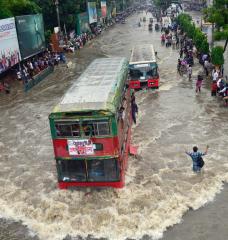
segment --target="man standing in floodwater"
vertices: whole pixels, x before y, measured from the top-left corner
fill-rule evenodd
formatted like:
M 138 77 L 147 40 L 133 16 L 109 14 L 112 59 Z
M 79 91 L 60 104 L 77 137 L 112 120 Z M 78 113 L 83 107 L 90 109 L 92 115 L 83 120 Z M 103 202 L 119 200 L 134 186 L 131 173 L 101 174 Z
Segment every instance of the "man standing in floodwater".
M 209 146 L 207 144 L 206 149 L 204 153 L 200 152 L 198 152 L 198 147 L 196 146 L 193 147 L 193 152 L 189 152 L 185 151 L 185 153 L 191 157 L 193 162 L 193 171 L 196 172 L 196 173 L 201 171 L 202 166 L 200 166 L 200 161 L 202 161 L 202 156 L 206 155 L 208 151 Z

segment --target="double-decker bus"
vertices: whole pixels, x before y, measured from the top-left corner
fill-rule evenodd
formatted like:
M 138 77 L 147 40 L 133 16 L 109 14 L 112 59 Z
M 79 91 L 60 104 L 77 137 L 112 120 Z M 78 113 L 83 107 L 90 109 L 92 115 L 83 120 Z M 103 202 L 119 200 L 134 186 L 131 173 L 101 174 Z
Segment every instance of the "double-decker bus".
M 134 89 L 138 89 L 146 87 L 149 88 L 159 88 L 159 79 L 158 68 L 155 54 L 154 49 L 152 45 L 138 45 L 133 48 L 132 51 L 129 64 L 129 84 L 130 88 Z
M 124 186 L 125 172 L 127 165 L 128 156 L 131 132 L 131 99 L 130 88 L 126 87 L 128 71 L 128 61 L 124 58 L 101 58 L 93 61 L 79 78 L 74 82 L 72 86 L 66 93 L 62 99 L 49 116 L 50 125 L 58 176 L 58 185 L 60 189 L 65 189 L 69 187 L 79 187 L 83 186 L 92 187 L 109 187 L 120 188 Z

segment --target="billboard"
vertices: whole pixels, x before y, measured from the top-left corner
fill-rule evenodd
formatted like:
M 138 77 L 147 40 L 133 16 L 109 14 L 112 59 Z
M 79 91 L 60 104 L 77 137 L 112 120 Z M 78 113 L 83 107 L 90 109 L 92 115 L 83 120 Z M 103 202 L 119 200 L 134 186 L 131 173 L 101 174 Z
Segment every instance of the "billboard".
M 9 18 L 1 20 L 0 21 L 0 73 L 4 72 L 5 71 L 20 61 L 20 54 L 17 36 L 16 28 L 15 23 L 15 19 L 13 18 Z
M 96 6 L 96 2 L 88 2 L 88 8 L 89 22 L 90 24 L 96 22 L 97 22 L 97 13 Z
M 106 1 L 101 1 L 101 13 L 102 17 L 106 17 L 107 15 L 107 10 Z
M 112 12 L 112 17 L 116 17 L 116 11 L 117 13 L 116 7 L 113 7 Z
M 88 13 L 86 12 L 78 14 L 77 13 L 76 22 L 76 31 L 79 36 L 81 33 L 90 31 L 89 22 L 89 20 Z
M 38 14 L 34 15 L 28 15 L 20 16 L 16 17 L 16 21 L 18 37 L 20 51 L 22 59 L 24 59 L 34 55 L 40 52 L 46 48 L 45 44 L 44 29 L 43 18 L 41 14 Z

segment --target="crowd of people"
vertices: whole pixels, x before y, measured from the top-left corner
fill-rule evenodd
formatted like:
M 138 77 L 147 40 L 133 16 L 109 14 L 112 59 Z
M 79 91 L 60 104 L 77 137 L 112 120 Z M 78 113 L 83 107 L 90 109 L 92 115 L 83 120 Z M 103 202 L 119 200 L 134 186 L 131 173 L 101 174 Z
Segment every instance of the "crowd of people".
M 224 71 L 223 66 L 219 69 L 215 68 L 211 61 L 211 58 L 209 54 L 202 53 L 198 53 L 192 39 L 188 38 L 186 34 L 181 30 L 179 26 L 176 25 L 176 27 L 170 26 L 162 28 L 161 39 L 161 44 L 167 47 L 167 48 L 172 46 L 174 48 L 179 49 L 179 57 L 177 63 L 177 71 L 182 77 L 185 73 L 190 81 L 192 78 L 192 73 L 193 69 L 192 68 L 194 64 L 194 58 L 198 59 L 204 70 L 198 73 L 196 80 L 195 89 L 196 94 L 201 92 L 202 83 L 204 78 L 210 80 L 211 80 L 211 96 L 221 96 L 225 101 L 226 106 L 228 106 L 228 79 L 223 77 Z
M 65 51 L 70 52 L 76 52 L 74 51 L 79 50 L 85 46 L 88 41 L 93 39 L 94 38 L 99 34 L 100 34 L 102 30 L 99 28 L 94 28 L 94 33 L 92 32 L 83 33 L 79 35 L 72 34 L 69 38 L 68 42 L 67 40 L 65 45 L 63 42 L 62 44 L 60 43 Z
M 59 64 L 60 63 L 66 63 L 65 53 L 61 53 L 51 52 L 48 50 L 44 52 L 37 55 L 26 60 L 25 60 L 19 64 L 16 70 L 16 76 L 17 80 L 23 82 L 23 84 L 27 84 L 32 80 L 40 73 L 49 67 L 53 67 Z M 9 95 L 11 89 L 9 81 L 1 81 L 0 84 L 0 92 L 4 92 Z
M 60 62 L 65 63 L 66 61 L 65 54 L 61 53 L 57 54 L 59 53 L 53 52 L 53 53 L 48 50 L 44 52 L 43 53 L 24 61 L 18 68 L 17 73 L 17 78 L 20 82 L 21 80 L 25 83 L 23 84 L 27 84 L 30 81 L 38 74 L 50 66 L 53 67 L 59 64 Z
M 224 78 L 224 71 L 223 66 L 216 68 L 212 63 L 210 54 L 198 53 L 196 48 L 193 43 L 193 40 L 188 38 L 185 33 L 183 33 L 177 26 L 177 29 L 172 31 L 170 34 L 170 29 L 166 29 L 162 35 L 161 40 L 162 38 L 164 45 L 164 38 L 174 35 L 178 40 L 179 44 L 176 46 L 180 48 L 178 61 L 177 64 L 177 71 L 180 75 L 187 74 L 189 80 L 193 79 L 192 78 L 192 68 L 194 64 L 194 57 L 198 59 L 200 64 L 202 65 L 203 69 L 197 76 L 195 87 L 195 92 L 200 94 L 201 90 L 202 84 L 204 78 L 211 81 L 211 96 L 220 96 L 225 101 L 225 105 L 228 106 L 228 85 L 227 78 L 228 77 Z

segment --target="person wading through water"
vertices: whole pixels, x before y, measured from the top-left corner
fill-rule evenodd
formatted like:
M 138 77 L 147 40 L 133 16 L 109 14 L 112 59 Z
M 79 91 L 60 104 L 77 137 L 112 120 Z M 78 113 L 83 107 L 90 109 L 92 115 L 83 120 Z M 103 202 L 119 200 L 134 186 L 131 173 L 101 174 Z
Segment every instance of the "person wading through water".
M 209 146 L 207 145 L 206 149 L 204 153 L 200 152 L 198 152 L 198 147 L 196 146 L 193 147 L 193 152 L 184 151 L 186 152 L 185 153 L 191 157 L 193 162 L 193 171 L 197 173 L 200 172 L 204 164 L 204 160 L 203 162 L 202 156 L 206 155 L 208 151 Z

